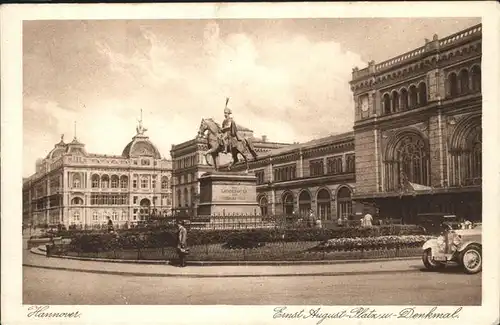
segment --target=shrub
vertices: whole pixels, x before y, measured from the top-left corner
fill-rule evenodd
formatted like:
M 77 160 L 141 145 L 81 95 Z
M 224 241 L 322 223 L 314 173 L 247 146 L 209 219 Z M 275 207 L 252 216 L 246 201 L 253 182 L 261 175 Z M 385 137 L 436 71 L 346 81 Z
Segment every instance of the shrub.
M 371 249 L 384 249 L 402 248 L 417 247 L 421 245 L 433 236 L 417 235 L 403 235 L 401 236 L 387 236 L 356 238 L 337 238 L 328 240 L 321 243 L 315 247 L 310 249 L 312 251 L 324 251 L 347 250 L 359 249 L 361 248 L 366 250 Z

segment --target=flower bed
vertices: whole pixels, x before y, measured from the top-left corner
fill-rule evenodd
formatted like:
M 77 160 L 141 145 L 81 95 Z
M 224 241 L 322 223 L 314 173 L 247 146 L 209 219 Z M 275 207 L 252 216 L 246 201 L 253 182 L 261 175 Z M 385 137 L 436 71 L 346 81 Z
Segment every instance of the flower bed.
M 310 249 L 312 251 L 345 251 L 368 250 L 381 250 L 388 249 L 411 248 L 419 247 L 429 239 L 434 237 L 423 235 L 412 235 L 396 236 L 391 236 L 368 237 L 362 238 L 358 237 L 354 238 L 338 238 L 330 239 L 321 243 L 315 247 Z
M 262 229 L 240 230 L 212 230 L 208 231 L 194 230 L 188 232 L 188 246 L 219 244 L 226 244 L 227 249 L 260 247 L 262 243 L 301 242 L 314 242 L 331 241 L 336 239 L 348 246 L 350 245 L 354 248 L 353 240 L 360 238 L 377 238 L 385 236 L 401 238 L 405 236 L 422 234 L 423 230 L 419 227 L 414 225 L 393 225 L 368 228 L 311 229 Z M 137 232 L 137 230 L 128 230 L 114 234 L 92 233 L 82 233 L 72 234 L 71 249 L 77 252 L 88 252 L 107 251 L 121 249 L 134 249 L 171 247 L 176 245 L 176 233 L 171 230 Z M 371 240 L 366 240 L 362 242 L 369 246 L 378 243 Z M 387 245 L 392 243 L 385 238 Z

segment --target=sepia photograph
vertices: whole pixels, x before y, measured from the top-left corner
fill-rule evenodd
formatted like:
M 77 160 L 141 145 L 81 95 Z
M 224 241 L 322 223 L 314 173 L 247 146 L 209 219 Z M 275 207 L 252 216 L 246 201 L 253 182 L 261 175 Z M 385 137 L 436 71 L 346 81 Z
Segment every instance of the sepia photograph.
M 492 263 L 483 252 L 483 211 L 491 217 L 498 213 L 484 208 L 483 191 L 487 162 L 483 163 L 483 96 L 485 85 L 483 49 L 484 22 L 481 15 L 393 17 L 265 17 L 245 17 L 240 15 L 203 17 L 147 18 L 134 17 L 33 19 L 20 20 L 20 92 L 19 167 L 23 179 L 17 180 L 20 216 L 14 216 L 22 235 L 19 295 L 26 319 L 73 321 L 86 313 L 77 306 L 188 306 L 268 306 L 264 323 L 299 321 L 309 324 L 330 323 L 339 320 L 459 320 L 465 309 L 484 306 L 483 264 Z M 401 306 L 393 310 L 375 306 Z

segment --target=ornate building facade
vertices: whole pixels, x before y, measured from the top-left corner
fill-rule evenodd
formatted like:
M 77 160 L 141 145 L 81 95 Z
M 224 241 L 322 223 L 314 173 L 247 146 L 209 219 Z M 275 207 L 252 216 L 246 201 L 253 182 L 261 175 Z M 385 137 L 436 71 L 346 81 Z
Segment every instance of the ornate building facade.
M 125 147 L 121 155 L 104 155 L 87 153 L 84 145 L 75 138 L 69 143 L 65 143 L 63 136 L 45 158 L 37 161 L 35 174 L 23 180 L 23 222 L 38 225 L 42 224 L 91 225 L 107 223 L 107 216 L 116 224 L 133 224 L 145 219 L 149 214 L 170 214 L 172 206 L 171 180 L 172 168 L 171 161 L 161 157 L 160 152 L 144 133 L 147 131 L 139 120 L 137 133 Z
M 325 221 L 335 222 L 339 217 L 347 219 L 357 212 L 352 203 L 352 196 L 355 184 L 355 159 L 354 134 L 350 132 L 321 138 L 304 143 L 294 144 L 260 155 L 257 161 L 250 163 L 250 170 L 256 174 L 257 180 L 257 199 L 262 215 L 294 215 L 307 217 L 312 209 L 314 215 Z M 240 163 L 233 169 L 243 171 L 246 167 Z
M 204 154 L 208 149 L 208 146 L 206 137 L 195 137 L 194 139 L 172 146 L 171 153 L 173 169 L 172 178 L 173 210 L 177 213 L 188 213 L 191 215 L 196 215 L 197 204 L 199 197 L 199 186 L 198 177 L 209 171 L 213 171 L 212 163 L 207 163 Z M 280 148 L 290 145 L 285 143 L 268 142 L 266 135 L 259 138 L 254 137 L 254 131 L 240 125 L 237 125 L 238 133 L 245 138 L 252 138 L 254 147 L 258 155 L 271 151 L 271 150 Z M 223 165 L 229 162 L 230 155 L 220 154 L 220 164 Z
M 420 212 L 445 212 L 476 220 L 481 218 L 482 142 L 482 106 L 481 83 L 482 26 L 478 25 L 441 39 L 436 35 L 423 46 L 381 63 L 370 62 L 366 69 L 353 69 L 351 85 L 355 103 L 354 141 L 356 150 L 356 192 L 354 196 L 355 201 L 375 203 L 379 208 L 381 215 L 400 217 L 411 222 Z

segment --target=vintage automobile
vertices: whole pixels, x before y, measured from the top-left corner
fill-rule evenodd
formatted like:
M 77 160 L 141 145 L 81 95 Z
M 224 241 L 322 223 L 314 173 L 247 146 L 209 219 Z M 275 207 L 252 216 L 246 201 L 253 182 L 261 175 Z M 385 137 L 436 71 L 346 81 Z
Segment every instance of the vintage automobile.
M 469 274 L 474 274 L 482 271 L 482 226 L 480 223 L 474 224 L 467 222 L 458 222 L 455 216 L 449 215 L 442 217 L 441 227 L 443 232 L 436 238 L 431 239 L 424 243 L 422 259 L 424 265 L 427 269 L 436 270 L 444 268 L 448 262 L 454 262 L 462 266 L 465 272 Z

